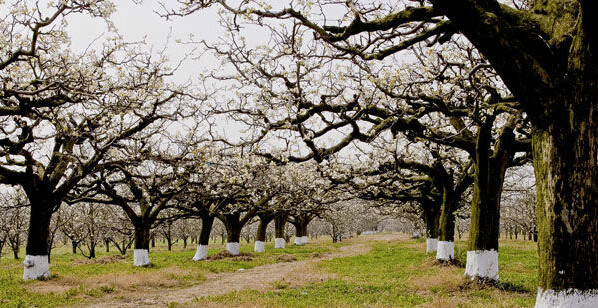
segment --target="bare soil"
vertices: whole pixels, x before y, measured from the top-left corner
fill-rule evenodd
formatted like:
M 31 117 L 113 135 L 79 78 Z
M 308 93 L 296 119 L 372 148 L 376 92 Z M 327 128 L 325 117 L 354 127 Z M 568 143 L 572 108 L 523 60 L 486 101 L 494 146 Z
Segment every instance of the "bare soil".
M 334 278 L 334 274 L 327 273 L 316 266 L 319 261 L 342 257 L 353 256 L 367 253 L 370 249 L 369 241 L 391 241 L 401 239 L 402 235 L 394 234 L 381 234 L 371 236 L 355 238 L 347 240 L 348 245 L 342 247 L 337 251 L 331 253 L 316 255 L 307 260 L 297 261 L 292 258 L 282 258 L 275 263 L 235 272 L 213 274 L 208 276 L 206 281 L 189 287 L 183 287 L 169 286 L 168 282 L 157 284 L 149 283 L 135 290 L 122 289 L 97 299 L 91 298 L 83 305 L 78 307 L 110 308 L 145 307 L 166 307 L 172 303 L 184 304 L 205 296 L 217 296 L 236 291 L 246 290 L 269 291 L 275 289 L 274 283 L 284 280 L 291 287 L 298 287 L 312 282 L 328 280 Z

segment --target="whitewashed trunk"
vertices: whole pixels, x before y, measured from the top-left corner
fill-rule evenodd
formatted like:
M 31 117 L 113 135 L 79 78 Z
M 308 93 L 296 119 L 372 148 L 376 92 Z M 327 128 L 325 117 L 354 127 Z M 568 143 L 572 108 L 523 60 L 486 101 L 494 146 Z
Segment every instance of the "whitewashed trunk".
M 302 237 L 295 237 L 294 242 L 295 245 L 302 245 Z
M 263 241 L 255 241 L 254 247 L 254 251 L 257 252 L 265 252 L 265 242 Z
M 149 255 L 149 251 L 146 249 L 134 249 L 134 266 L 147 266 L 150 264 Z
M 437 253 L 436 258 L 437 260 L 448 261 L 454 259 L 454 242 L 444 241 L 438 241 L 437 248 Z
M 467 260 L 466 264 L 465 275 L 471 279 L 480 278 L 488 279 L 497 281 L 499 279 L 498 270 L 498 252 L 495 250 L 481 250 L 477 251 L 467 251 Z
M 239 243 L 237 242 L 228 242 L 226 245 L 226 249 L 230 254 L 234 256 L 239 255 Z
M 197 249 L 195 254 L 193 258 L 193 261 L 206 260 L 208 256 L 208 245 L 203 245 L 199 244 L 198 246 L 197 244 Z
M 436 253 L 437 249 L 438 241 L 436 238 L 428 238 L 426 241 L 426 252 L 427 254 L 432 253 Z
M 308 237 L 306 236 L 302 236 L 301 239 L 302 245 L 308 244 Z
M 285 248 L 285 239 L 283 238 L 275 238 L 275 248 L 277 249 L 281 249 Z
M 37 256 L 27 255 L 26 256 L 23 263 L 24 269 L 23 276 L 23 280 L 47 279 L 50 275 L 48 257 L 48 255 L 41 255 Z
M 574 289 L 564 290 L 556 293 L 554 290 L 543 290 L 539 287 L 536 300 L 535 308 L 594 308 L 598 307 L 598 290 L 583 290 L 585 291 Z

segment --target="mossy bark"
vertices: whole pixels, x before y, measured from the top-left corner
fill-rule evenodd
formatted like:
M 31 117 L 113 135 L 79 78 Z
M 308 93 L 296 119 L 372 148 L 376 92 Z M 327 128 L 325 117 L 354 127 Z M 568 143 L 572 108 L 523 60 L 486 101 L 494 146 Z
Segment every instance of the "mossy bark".
M 586 102 L 594 104 L 585 108 L 573 106 L 564 118 L 568 120 L 559 127 L 553 125 L 543 130 L 535 130 L 533 136 L 534 166 L 537 182 L 537 216 L 539 251 L 539 284 L 543 289 L 564 290 L 572 288 L 581 290 L 598 289 L 598 165 L 597 161 L 598 149 L 598 93 L 594 93 L 593 97 Z
M 443 198 L 443 202 L 441 208 L 441 214 L 439 220 L 439 233 L 438 240 L 443 241 L 454 242 L 455 220 L 455 202 L 445 193 Z
M 292 224 L 295 226 L 296 236 L 297 237 L 307 236 L 308 232 L 307 228 L 309 224 L 309 223 L 316 217 L 310 214 L 302 213 L 303 214 L 293 215 L 293 217 Z
M 426 228 L 426 238 L 438 238 L 439 234 L 439 226 L 441 214 L 441 206 L 435 206 L 431 204 L 427 206 L 423 206 L 423 215 L 424 221 Z
M 285 226 L 289 215 L 285 213 L 282 213 L 275 217 L 275 237 L 278 238 L 285 238 Z
M 514 140 L 512 121 L 502 128 L 499 134 L 499 139 L 494 148 L 494 152 L 491 151 L 490 147 L 492 139 L 492 127 L 494 123 L 494 119 L 490 118 L 479 128 L 476 148 L 474 186 L 471 207 L 471 213 L 470 230 L 468 250 L 472 251 L 487 250 L 494 250 L 498 251 L 498 242 L 500 234 L 500 201 L 503 189 L 504 178 L 507 168 L 513 157 L 512 144 Z
M 501 5 L 495 1 L 451 1 L 431 0 L 432 5 L 446 16 L 457 30 L 468 38 L 490 63 L 522 105 L 532 124 L 534 169 L 537 188 L 537 217 L 539 248 L 539 286 L 543 289 L 550 289 L 558 291 L 570 289 L 587 290 L 598 290 L 598 85 L 598 19 L 595 15 L 596 10 L 594 1 L 547 0 L 534 2 L 533 10 L 519 11 Z
M 256 239 L 258 241 L 266 241 L 266 233 L 268 225 L 272 220 L 274 218 L 269 217 L 259 216 L 260 218 L 258 225 Z

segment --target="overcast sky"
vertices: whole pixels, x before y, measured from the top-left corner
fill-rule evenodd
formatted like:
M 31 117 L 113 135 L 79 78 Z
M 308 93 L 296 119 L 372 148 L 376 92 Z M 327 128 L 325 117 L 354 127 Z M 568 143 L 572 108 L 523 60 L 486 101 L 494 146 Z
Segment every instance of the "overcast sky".
M 171 62 L 176 63 L 192 50 L 192 46 L 176 43 L 177 40 L 188 41 L 190 33 L 196 41 L 205 40 L 209 42 L 215 42 L 224 33 L 218 24 L 217 8 L 204 9 L 188 17 L 175 17 L 169 20 L 159 16 L 157 12 L 163 12 L 162 8 L 157 1 L 144 1 L 139 5 L 130 0 L 114 1 L 117 6 L 116 12 L 110 17 L 114 24 L 126 41 L 140 41 L 144 39 L 156 50 L 162 50 L 166 45 L 166 52 Z M 81 14 L 68 15 L 68 32 L 72 39 L 72 47 L 74 52 L 83 52 L 92 42 L 96 42 L 93 46 L 100 46 L 102 39 L 108 36 L 108 29 L 104 21 Z M 178 73 L 176 79 L 182 81 L 197 75 L 198 70 L 215 67 L 214 57 L 203 57 L 195 61 L 189 61 Z

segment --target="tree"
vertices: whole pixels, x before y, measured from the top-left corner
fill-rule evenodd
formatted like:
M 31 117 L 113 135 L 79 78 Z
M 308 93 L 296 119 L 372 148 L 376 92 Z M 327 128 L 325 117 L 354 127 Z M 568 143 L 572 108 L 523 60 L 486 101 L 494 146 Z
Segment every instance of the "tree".
M 0 225 L 0 238 L 2 247 L 7 243 L 12 251 L 14 259 L 19 259 L 19 252 L 26 235 L 28 227 L 28 223 L 27 219 L 29 212 L 27 198 L 21 189 L 10 189 L 4 193 L 0 200 L 1 204 L 0 209 L 2 212 L 2 222 Z
M 432 0 L 415 6 L 409 6 L 400 2 L 394 6 L 372 5 L 373 9 L 361 7 L 352 2 L 347 3 L 348 22 L 330 25 L 331 18 L 324 18 L 329 24 L 319 26 L 306 9 L 302 12 L 292 8 L 275 12 L 259 11 L 259 15 L 266 17 L 294 18 L 313 30 L 317 37 L 344 53 L 349 53 L 365 59 L 383 59 L 421 42 L 442 43 L 456 33 L 462 34 L 483 54 L 521 104 L 530 119 L 533 130 L 532 140 L 534 167 L 538 189 L 537 207 L 539 242 L 539 287 L 536 307 L 562 306 L 567 307 L 589 307 L 598 305 L 598 280 L 586 277 L 596 277 L 598 270 L 598 238 L 595 231 L 598 219 L 597 193 L 598 161 L 596 137 L 598 133 L 598 124 L 594 120 L 598 105 L 596 101 L 596 85 L 598 81 L 597 29 L 596 20 L 592 15 L 595 8 L 592 1 L 557 0 L 535 1 L 531 6 L 503 4 L 495 0 L 466 0 L 452 1 Z M 190 12 L 208 3 L 191 3 L 185 12 Z M 415 30 L 400 33 L 404 26 Z M 576 251 L 575 259 L 568 256 L 570 251 Z
M 72 248 L 72 253 L 76 255 L 80 243 L 83 242 L 87 235 L 85 227 L 80 216 L 82 214 L 80 208 L 71 206 L 69 207 L 61 207 L 58 211 L 56 215 L 57 219 L 59 222 L 59 228 L 60 232 L 70 240 Z
M 301 162 L 313 159 L 319 163 L 357 142 L 370 143 L 388 131 L 395 135 L 401 133 L 414 142 L 425 140 L 463 150 L 472 158 L 474 183 L 467 274 L 474 279 L 497 280 L 497 272 L 482 264 L 498 264 L 498 249 L 500 198 L 505 173 L 508 167 L 526 162 L 526 156 L 516 156 L 516 152 L 531 152 L 530 135 L 525 129 L 527 123 L 520 106 L 482 56 L 463 40 L 452 40 L 445 51 L 432 52 L 432 57 L 426 56 L 429 52 L 420 45 L 409 44 L 411 52 L 420 66 L 400 65 L 395 62 L 379 65 L 356 60 L 354 55 L 359 53 L 353 49 L 341 49 L 341 54 L 335 54 L 309 40 L 301 25 L 311 28 L 317 27 L 294 14 L 292 9 L 276 12 L 263 11 L 259 8 L 245 9 L 234 9 L 223 4 L 229 10 L 242 16 L 249 15 L 248 25 L 265 25 L 274 43 L 264 47 L 251 48 L 236 30 L 240 17 L 222 22 L 231 32 L 228 44 L 207 47 L 232 64 L 237 71 L 235 76 L 217 76 L 217 80 L 237 82 L 244 90 L 218 113 L 234 114 L 233 118 L 252 127 L 253 135 L 240 144 L 263 143 L 270 135 L 287 141 L 286 155 L 268 150 L 260 155 L 282 162 L 289 161 Z M 282 25 L 282 30 L 263 22 L 264 18 L 288 18 L 298 18 L 298 21 Z M 332 145 L 326 145 L 325 137 L 336 136 L 339 132 L 343 135 Z M 296 152 L 296 140 L 301 138 L 304 148 Z M 444 224 L 455 225 L 447 221 L 449 215 L 444 215 Z M 271 110 L 288 110 L 284 115 Z M 389 38 L 381 38 L 382 43 Z
M 150 231 L 160 223 L 160 214 L 173 206 L 171 202 L 177 195 L 185 190 L 187 176 L 184 171 L 179 169 L 176 163 L 178 159 L 167 155 L 145 156 L 147 150 L 144 146 L 149 146 L 144 139 L 141 147 L 130 151 L 125 151 L 127 158 L 123 159 L 118 163 L 114 163 L 107 167 L 98 177 L 97 182 L 92 182 L 91 187 L 95 186 L 94 193 L 91 197 L 84 196 L 80 200 L 90 201 L 98 203 L 118 205 L 130 220 L 135 230 L 134 250 L 134 266 L 146 266 L 150 264 L 149 257 Z
M 114 7 L 108 1 L 62 1 L 34 13 L 40 6 L 31 7 L 24 1 L 15 1 L 14 12 L 1 24 L 8 40 L 3 46 L 5 58 L 0 61 L 5 87 L 1 93 L 2 127 L 0 150 L 2 157 L 0 161 L 0 183 L 22 187 L 27 196 L 31 209 L 23 276 L 25 280 L 49 276 L 50 224 L 52 217 L 75 187 L 88 176 L 105 166 L 107 152 L 120 146 L 125 140 L 134 136 L 141 137 L 140 133 L 154 122 L 168 114 L 163 106 L 178 97 L 177 87 L 167 83 L 165 77 L 173 72 L 165 68 L 163 60 L 157 61 L 138 44 L 126 44 L 118 39 L 110 39 L 98 50 L 90 50 L 78 55 L 70 52 L 68 38 L 60 21 L 70 14 L 83 12 L 94 16 L 107 17 Z

